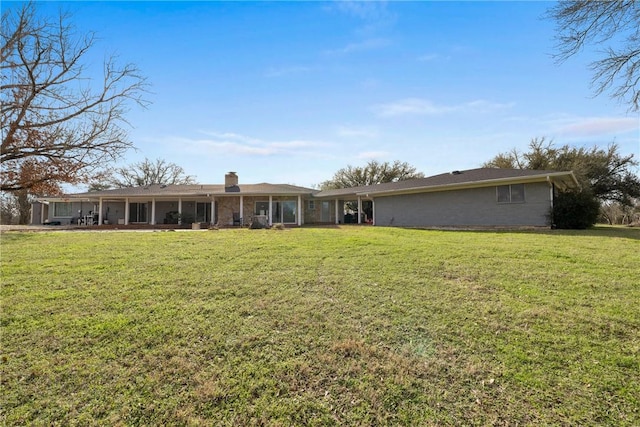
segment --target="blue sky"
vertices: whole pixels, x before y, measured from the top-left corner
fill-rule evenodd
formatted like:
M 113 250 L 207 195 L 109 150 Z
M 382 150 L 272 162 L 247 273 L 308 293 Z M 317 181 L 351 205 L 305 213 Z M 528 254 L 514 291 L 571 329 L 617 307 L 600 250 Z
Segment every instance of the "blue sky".
M 640 160 L 639 116 L 605 95 L 593 97 L 588 66 L 594 55 L 589 50 L 561 65 L 554 63 L 554 23 L 543 18 L 549 2 L 145 2 L 41 2 L 42 13 L 55 13 L 60 6 L 72 12 L 74 22 L 80 31 L 96 31 L 100 39 L 88 60 L 97 70 L 106 54 L 118 53 L 120 62 L 135 62 L 151 83 L 150 106 L 145 110 L 133 108 L 127 116 L 132 126 L 129 134 L 137 150 L 131 150 L 121 164 L 157 157 L 176 163 L 202 183 L 222 183 L 225 171 L 237 171 L 241 183 L 269 182 L 313 186 L 331 177 L 337 170 L 348 165 L 363 166 L 369 159 L 406 161 L 427 175 L 477 167 L 499 153 L 517 148 L 524 151 L 532 138 L 545 137 L 560 145 L 603 146 L 615 141 L 623 154 L 633 154 Z

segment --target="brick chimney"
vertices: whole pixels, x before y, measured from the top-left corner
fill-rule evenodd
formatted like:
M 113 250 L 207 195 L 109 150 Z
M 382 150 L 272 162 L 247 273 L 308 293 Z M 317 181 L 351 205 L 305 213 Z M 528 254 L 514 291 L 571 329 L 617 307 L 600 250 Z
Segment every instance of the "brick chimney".
M 233 187 L 238 186 L 238 177 L 236 173 L 237 172 L 228 172 L 225 176 L 225 187 Z

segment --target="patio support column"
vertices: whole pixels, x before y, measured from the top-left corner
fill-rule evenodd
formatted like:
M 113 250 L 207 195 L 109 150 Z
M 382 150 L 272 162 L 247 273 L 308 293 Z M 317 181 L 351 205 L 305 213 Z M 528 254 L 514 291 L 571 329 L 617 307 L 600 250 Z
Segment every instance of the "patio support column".
M 49 205 L 44 203 L 41 204 L 40 219 L 40 224 L 44 224 L 45 220 L 45 205 L 47 208 L 47 213 Z
M 124 220 L 126 226 L 127 225 L 129 224 L 129 213 L 130 209 L 129 198 L 125 198 L 125 216 Z
M 547 176 L 547 181 L 549 185 L 550 206 L 551 212 L 553 212 L 554 196 L 554 185 L 549 176 Z
M 179 197 L 178 202 L 178 224 L 182 224 L 182 199 L 183 198 Z
M 151 213 L 151 219 L 150 223 L 151 225 L 155 225 L 156 223 L 156 218 L 155 220 L 156 212 L 156 202 L 155 198 L 152 198 Z
M 103 200 L 101 196 L 99 199 L 99 205 L 98 212 L 99 210 L 98 217 L 98 225 L 102 225 L 103 223 Z
M 212 197 L 211 200 L 210 219 L 210 224 L 213 225 L 215 224 L 215 197 Z
M 297 225 L 300 226 L 302 225 L 302 199 L 301 195 L 298 195 L 298 204 Z
M 244 216 L 244 211 L 243 213 L 244 208 L 243 203 L 243 197 L 244 196 L 240 195 L 240 217 L 241 225 L 240 223 L 241 228 L 243 226 L 245 221 Z
M 335 199 L 335 224 L 339 224 L 340 223 L 339 214 L 339 199 Z
M 358 222 L 356 223 L 361 224 L 362 222 L 362 201 L 361 196 L 358 196 L 357 202 L 358 204 Z
M 371 224 L 374 225 L 375 225 L 376 221 L 375 219 L 376 219 L 375 201 L 375 200 L 372 199 L 371 201 L 372 203 L 372 220 Z
M 271 226 L 273 225 L 272 219 L 273 213 L 273 200 L 272 195 L 269 195 L 269 199 L 268 218 L 268 225 Z

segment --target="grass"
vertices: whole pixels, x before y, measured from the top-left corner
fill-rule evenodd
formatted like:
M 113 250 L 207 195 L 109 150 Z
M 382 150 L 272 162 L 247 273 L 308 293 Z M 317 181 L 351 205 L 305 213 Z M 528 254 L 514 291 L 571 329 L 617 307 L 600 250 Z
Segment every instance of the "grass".
M 640 229 L 605 228 L 575 232 L 498 232 L 434 231 L 363 227 L 274 230 L 232 230 L 189 232 L 59 232 L 2 234 L 1 348 L 2 416 L 6 425 L 599 425 L 640 425 Z

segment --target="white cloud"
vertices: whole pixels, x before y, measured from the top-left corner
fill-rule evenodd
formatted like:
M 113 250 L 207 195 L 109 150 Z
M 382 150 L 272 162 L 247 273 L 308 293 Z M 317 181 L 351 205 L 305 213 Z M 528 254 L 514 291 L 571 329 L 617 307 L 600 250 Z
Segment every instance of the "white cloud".
M 372 107 L 373 111 L 378 115 L 382 117 L 392 117 L 408 115 L 435 115 L 453 111 L 452 107 L 442 106 L 438 106 L 431 102 L 432 101 L 416 98 L 408 98 L 405 99 L 386 104 L 382 104 Z
M 308 148 L 317 147 L 321 145 L 315 142 L 302 140 L 290 140 L 292 141 L 271 142 L 267 144 L 275 149 L 292 150 L 303 148 Z
M 209 138 L 199 138 L 169 137 L 164 142 L 171 144 L 178 144 L 189 149 L 197 151 L 204 155 L 212 154 L 229 155 L 254 156 L 292 155 L 308 153 L 327 145 L 326 143 L 316 141 L 302 140 L 270 141 L 234 133 L 200 132 Z
M 380 20 L 388 17 L 389 13 L 387 10 L 387 3 L 382 1 L 373 2 L 363 1 L 338 1 L 331 4 L 338 11 L 350 16 L 356 17 L 363 20 Z
M 269 68 L 265 73 L 265 77 L 279 77 L 303 73 L 311 70 L 311 67 L 299 66 L 292 66 L 288 67 L 278 67 L 280 68 L 273 67 Z
M 360 159 L 378 159 L 385 158 L 389 157 L 390 153 L 387 151 L 367 151 L 359 153 L 357 157 Z
M 442 57 L 438 54 L 426 54 L 416 58 L 419 60 L 417 61 L 425 62 L 429 62 L 434 61 Z
M 425 53 L 417 57 L 416 60 L 420 62 L 431 63 L 441 63 L 449 61 L 453 58 L 455 54 L 464 53 L 465 48 L 458 46 L 453 46 L 448 49 L 449 52 L 444 54 L 440 53 L 433 52 Z
M 378 129 L 371 127 L 364 127 L 344 126 L 340 126 L 337 130 L 338 136 L 342 137 L 346 137 L 369 138 L 367 139 L 379 137 L 379 133 Z
M 397 19 L 397 14 L 389 10 L 386 1 L 362 1 L 358 0 L 354 1 L 340 1 L 330 2 L 325 8 L 327 11 L 340 14 L 352 18 L 358 22 L 353 31 L 356 41 L 349 43 L 343 47 L 326 50 L 324 53 L 330 55 L 342 55 L 385 48 L 391 44 L 390 40 L 380 35 L 386 33 L 396 25 Z
M 577 118 L 570 121 L 559 126 L 556 131 L 561 134 L 567 136 L 576 136 L 580 137 L 624 133 L 632 131 L 636 131 L 640 129 L 640 120 L 637 118 L 594 117 L 589 117 L 587 118 Z
M 380 38 L 370 38 L 361 41 L 350 43 L 345 46 L 341 48 L 328 50 L 325 53 L 329 55 L 342 54 L 347 54 L 364 51 L 374 50 L 384 48 L 390 45 L 391 43 L 388 39 Z
M 391 27 L 395 25 L 398 19 L 397 14 L 389 9 L 386 1 L 365 1 L 358 0 L 354 1 L 338 1 L 332 2 L 324 9 L 330 12 L 336 12 L 343 15 L 360 20 L 364 24 L 356 30 L 361 36 L 373 34 L 382 29 Z
M 360 82 L 360 87 L 367 89 L 374 89 L 380 86 L 380 80 L 373 78 L 367 78 Z
M 394 117 L 410 115 L 438 115 L 457 112 L 462 112 L 485 113 L 513 107 L 515 103 L 499 103 L 483 100 L 477 100 L 455 105 L 437 105 L 429 100 L 418 98 L 409 98 L 386 104 L 373 105 L 372 109 L 379 117 Z
M 239 141 L 243 143 L 252 144 L 260 144 L 261 140 L 243 135 L 235 133 L 229 132 L 221 133 L 217 132 L 201 131 L 199 132 L 203 134 L 212 137 L 216 139 L 230 140 Z
M 428 53 L 430 54 L 426 54 L 416 57 L 417 61 L 430 63 L 437 62 L 441 63 L 444 62 L 451 60 L 452 57 L 449 55 L 447 56 L 436 53 Z
M 514 102 L 505 103 L 501 103 L 484 100 L 476 100 L 461 105 L 460 108 L 462 110 L 472 111 L 482 113 L 486 112 L 490 112 L 498 110 L 509 109 L 515 106 Z

